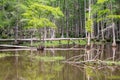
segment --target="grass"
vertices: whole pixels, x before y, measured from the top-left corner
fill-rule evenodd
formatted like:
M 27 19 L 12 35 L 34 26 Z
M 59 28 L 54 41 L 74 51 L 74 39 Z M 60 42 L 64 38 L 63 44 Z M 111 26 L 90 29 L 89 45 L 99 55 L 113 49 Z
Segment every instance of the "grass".
M 120 65 L 120 61 L 103 61 L 104 64 L 105 62 L 105 64 L 110 66 L 115 65 Z
M 114 80 L 112 79 L 116 80 L 120 80 L 120 76 L 117 76 L 113 75 L 111 76 L 107 76 L 107 79 L 111 79 Z
M 54 47 L 52 46 L 56 47 L 62 45 L 67 45 L 70 44 L 68 45 L 75 44 L 82 45 L 86 45 L 86 40 L 70 40 L 68 43 L 68 40 L 63 40 L 59 41 L 45 41 L 44 46 L 49 47 Z M 33 42 L 33 45 L 31 45 L 36 47 L 40 45 L 42 43 L 38 42 Z M 24 43 L 21 45 L 30 46 L 30 43 Z
M 108 61 L 102 60 L 104 61 L 98 60 L 94 60 L 96 61 L 79 61 L 82 63 L 89 65 L 99 65 L 112 66 L 116 66 L 114 65 L 120 66 L 120 61 Z
M 11 56 L 15 56 L 12 54 L 0 53 L 0 58 L 8 57 Z
M 73 40 L 75 41 L 71 40 L 68 42 L 68 40 L 63 40 L 59 41 L 55 41 L 47 42 L 49 41 L 45 42 L 45 46 L 47 47 L 54 46 L 65 45 L 67 45 L 70 44 L 68 45 L 73 44 L 86 45 L 86 41 L 85 40 L 81 40 L 77 41 L 79 40 Z
M 47 62 L 51 61 L 64 60 L 65 58 L 61 56 L 58 56 L 54 57 L 56 56 L 52 57 L 44 56 L 45 57 L 37 56 L 36 55 L 35 59 L 40 60 Z

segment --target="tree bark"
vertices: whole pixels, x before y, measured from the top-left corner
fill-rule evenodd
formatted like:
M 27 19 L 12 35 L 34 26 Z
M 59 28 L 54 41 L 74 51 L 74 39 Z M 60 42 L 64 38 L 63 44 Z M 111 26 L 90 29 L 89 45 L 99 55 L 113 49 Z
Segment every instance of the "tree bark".
M 115 35 L 115 24 L 113 20 L 113 17 L 112 20 L 112 29 L 113 37 L 113 41 L 112 46 L 116 46 L 116 42 Z M 111 7 L 111 15 L 113 15 L 113 11 L 112 10 L 113 10 L 112 1 L 111 2 L 111 6 L 110 4 Z
M 91 0 L 89 0 L 89 17 L 87 18 L 91 19 Z M 87 45 L 90 46 L 91 37 L 91 33 L 89 31 L 88 34 L 88 41 Z
M 84 0 L 84 10 L 85 16 L 84 19 L 85 17 L 84 21 L 85 19 L 84 23 L 85 27 L 86 25 L 86 0 Z M 85 34 L 87 39 L 87 30 L 85 28 Z
M 90 34 L 89 32 L 88 35 L 88 41 L 87 45 L 90 46 L 91 39 Z
M 102 39 L 104 42 L 104 33 L 103 29 L 104 25 L 103 26 L 103 21 L 101 21 L 101 25 L 102 35 Z
M 113 37 L 113 41 L 112 46 L 116 46 L 116 42 L 115 35 L 115 23 L 112 23 L 112 29 Z

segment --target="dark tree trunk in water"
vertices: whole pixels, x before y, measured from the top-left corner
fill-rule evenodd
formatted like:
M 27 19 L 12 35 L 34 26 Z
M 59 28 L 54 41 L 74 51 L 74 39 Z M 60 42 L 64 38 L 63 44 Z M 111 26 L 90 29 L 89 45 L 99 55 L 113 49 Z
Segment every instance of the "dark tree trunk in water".
M 39 29 L 40 35 L 40 44 L 37 48 L 38 51 L 41 51 L 39 50 L 43 51 L 44 49 L 44 36 L 45 38 L 44 33 L 44 27 L 43 29 Z

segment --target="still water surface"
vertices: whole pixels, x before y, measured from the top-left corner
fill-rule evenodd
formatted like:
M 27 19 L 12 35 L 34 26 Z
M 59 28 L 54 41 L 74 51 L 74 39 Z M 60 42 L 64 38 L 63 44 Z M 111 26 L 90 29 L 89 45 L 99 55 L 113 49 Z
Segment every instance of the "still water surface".
M 109 45 L 104 45 L 93 45 L 91 49 L 89 50 L 84 49 L 84 47 L 79 50 L 47 50 L 43 52 L 33 51 L 34 50 L 28 51 L 1 51 L 0 54 L 0 80 L 120 80 L 120 46 L 119 44 L 117 48 L 113 48 Z

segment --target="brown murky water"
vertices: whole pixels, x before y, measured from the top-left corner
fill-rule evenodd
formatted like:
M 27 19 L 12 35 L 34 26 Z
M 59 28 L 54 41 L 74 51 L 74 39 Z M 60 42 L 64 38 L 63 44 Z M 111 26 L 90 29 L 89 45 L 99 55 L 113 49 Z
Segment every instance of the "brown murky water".
M 90 50 L 87 50 L 83 48 L 81 48 L 78 50 L 49 50 L 42 52 L 34 51 L 30 50 L 32 51 L 1 51 L 0 54 L 0 80 L 120 80 L 120 46 L 119 44 L 116 48 L 112 48 L 109 44 L 104 45 L 92 45 Z

